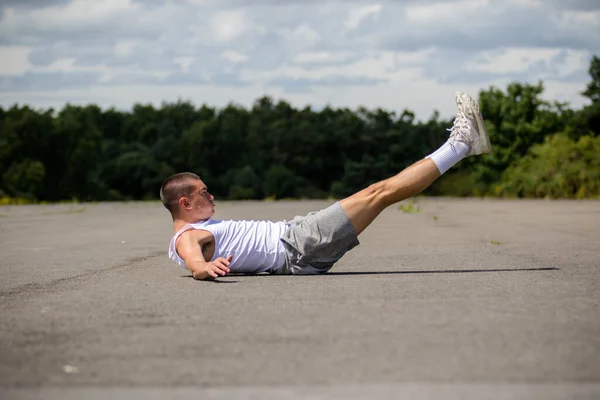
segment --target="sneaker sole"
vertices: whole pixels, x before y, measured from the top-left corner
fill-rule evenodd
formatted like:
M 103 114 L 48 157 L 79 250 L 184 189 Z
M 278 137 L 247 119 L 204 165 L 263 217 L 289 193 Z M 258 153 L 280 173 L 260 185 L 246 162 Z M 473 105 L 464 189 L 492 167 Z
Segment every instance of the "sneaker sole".
M 491 143 L 483 119 L 482 115 L 477 104 L 472 97 L 466 94 L 462 95 L 463 102 L 472 112 L 477 122 L 480 142 L 484 144 L 484 145 L 481 151 L 481 154 L 491 153 Z

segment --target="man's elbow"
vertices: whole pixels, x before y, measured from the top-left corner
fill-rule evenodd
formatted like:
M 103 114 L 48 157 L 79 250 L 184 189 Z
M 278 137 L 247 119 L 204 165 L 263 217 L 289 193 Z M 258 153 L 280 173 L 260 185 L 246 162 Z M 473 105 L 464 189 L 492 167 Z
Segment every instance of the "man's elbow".
M 195 280 L 208 280 L 209 276 L 208 274 L 201 272 L 192 272 L 192 275 Z
M 192 266 L 189 268 L 192 274 L 192 277 L 196 280 L 207 280 L 211 277 L 210 276 L 204 268 L 201 268 L 197 266 Z

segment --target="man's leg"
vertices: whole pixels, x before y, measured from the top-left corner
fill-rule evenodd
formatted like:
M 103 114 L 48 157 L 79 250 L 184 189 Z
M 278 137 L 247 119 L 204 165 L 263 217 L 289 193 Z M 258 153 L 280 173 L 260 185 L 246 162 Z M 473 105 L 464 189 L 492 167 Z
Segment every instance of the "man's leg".
M 398 174 L 392 177 L 374 184 L 339 202 L 348 216 L 355 230 L 357 235 L 363 232 L 383 210 L 391 205 L 416 195 L 423 191 L 452 166 L 466 156 L 488 153 L 491 151 L 491 145 L 477 104 L 470 96 L 457 92 L 456 97 L 458 112 L 449 140 L 442 147 L 432 154 L 408 167 Z
M 441 175 L 435 163 L 431 159 L 427 158 L 415 163 L 405 169 L 397 175 L 385 180 L 376 183 L 347 198 L 340 201 L 340 203 L 352 223 L 358 236 L 384 209 L 393 204 L 418 194 L 432 184 Z

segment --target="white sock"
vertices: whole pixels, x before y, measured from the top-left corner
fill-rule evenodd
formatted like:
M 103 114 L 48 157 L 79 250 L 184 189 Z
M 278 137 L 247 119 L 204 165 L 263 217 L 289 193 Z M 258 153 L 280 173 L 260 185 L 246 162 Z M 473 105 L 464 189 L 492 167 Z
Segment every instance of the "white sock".
M 469 146 L 463 142 L 455 141 L 451 143 L 448 141 L 433 153 L 425 157 L 433 160 L 441 174 L 443 174 L 447 171 L 454 165 L 464 158 L 465 158 L 469 150 Z

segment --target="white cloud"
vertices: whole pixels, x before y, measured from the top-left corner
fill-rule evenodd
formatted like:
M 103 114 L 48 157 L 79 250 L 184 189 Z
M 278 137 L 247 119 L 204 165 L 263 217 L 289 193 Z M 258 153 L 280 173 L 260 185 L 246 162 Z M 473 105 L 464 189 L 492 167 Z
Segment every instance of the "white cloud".
M 190 4 L 203 6 L 217 3 L 218 0 L 185 0 L 186 2 Z
M 294 62 L 300 64 L 316 64 L 337 63 L 344 62 L 349 60 L 356 56 L 352 51 L 342 51 L 334 52 L 322 51 L 320 52 L 306 52 L 298 54 L 292 58 Z
M 174 62 L 179 65 L 180 65 L 182 73 L 183 72 L 189 72 L 191 66 L 195 60 L 194 57 L 178 57 L 174 59 Z
M 26 22 L 35 25 L 37 29 L 49 31 L 54 30 L 64 30 L 84 28 L 90 28 L 91 26 L 100 24 L 116 16 L 132 16 L 141 10 L 141 5 L 130 0 L 106 0 L 102 1 L 88 0 L 74 0 L 65 6 L 57 5 L 38 9 L 28 10 L 12 10 L 5 14 L 5 19 L 1 25 L 9 28 L 19 26 Z
M 546 61 L 557 55 L 561 49 L 533 48 L 511 48 L 504 51 L 495 51 L 484 52 L 480 55 L 479 60 L 469 65 L 467 69 L 471 71 L 483 71 L 493 73 L 502 73 L 521 72 L 525 71 L 533 64 L 540 61 Z
M 0 46 L 0 75 L 18 75 L 31 67 L 28 57 L 32 50 L 32 48 L 23 46 Z
M 370 17 L 377 18 L 381 12 L 383 8 L 381 4 L 374 4 L 357 7 L 352 9 L 348 12 L 348 16 L 344 24 L 345 28 L 350 31 L 356 29 L 366 18 Z
M 141 7 L 140 3 L 135 3 L 131 0 L 106 0 L 102 1 L 90 0 L 74 0 L 66 6 L 58 6 L 34 10 L 31 15 L 36 19 L 59 24 L 67 22 L 88 23 L 91 21 L 102 21 L 115 15 L 125 13 L 131 13 L 139 11 Z
M 569 76 L 579 71 L 585 70 L 588 66 L 588 62 L 591 57 L 588 51 L 574 50 L 566 50 L 558 48 L 509 48 L 502 51 L 497 51 L 483 52 L 477 61 L 466 66 L 467 71 L 479 71 L 506 75 L 512 73 L 525 73 L 530 70 L 534 69 L 537 79 L 558 79 Z M 560 62 L 554 61 L 558 59 L 562 60 Z
M 245 61 L 249 59 L 248 58 L 247 56 L 238 52 L 231 50 L 227 50 L 222 53 L 221 52 L 221 56 L 229 61 L 237 64 Z
M 600 35 L 600 30 L 598 30 L 598 26 L 600 23 L 600 11 L 588 11 L 566 10 L 561 15 L 563 23 L 567 26 L 577 26 L 579 25 L 588 26 L 593 29 L 595 26 L 596 30 L 596 33 Z
M 557 65 L 557 68 L 559 76 L 564 76 L 576 73 L 579 71 L 587 71 L 589 65 L 589 61 L 592 57 L 591 53 L 587 51 L 575 50 L 566 50 L 566 59 L 564 63 Z
M 137 41 L 133 40 L 124 40 L 117 42 L 114 47 L 114 50 L 117 55 L 122 56 L 126 56 L 132 54 L 132 53 L 135 48 L 137 44 Z
M 56 60 L 47 67 L 39 69 L 42 70 L 72 72 L 77 70 L 86 69 L 84 68 L 77 68 L 75 65 L 76 59 L 71 57 L 72 58 L 62 58 Z M 90 69 L 96 69 L 94 68 L 87 68 Z
M 227 11 L 217 12 L 212 18 L 212 28 L 213 38 L 218 42 L 230 42 L 238 38 L 243 35 L 250 34 L 259 34 L 264 31 L 263 27 L 259 26 L 251 20 L 243 10 L 236 10 L 234 11 Z
M 236 38 L 243 33 L 245 20 L 243 12 L 237 11 L 239 12 L 219 12 L 213 17 L 212 26 L 214 34 L 214 38 L 218 41 L 226 42 Z
M 511 6 L 522 7 L 538 8 L 542 6 L 543 6 L 543 4 L 542 0 L 508 0 L 508 2 Z
M 104 108 L 113 107 L 128 110 L 136 102 L 150 103 L 159 107 L 163 101 L 191 100 L 196 105 L 206 104 L 222 108 L 232 101 L 246 107 L 251 107 L 259 93 L 288 101 L 294 106 L 300 108 L 306 106 L 319 107 L 324 106 L 357 108 L 361 106 L 379 107 L 398 112 L 407 109 L 414 111 L 420 120 L 429 118 L 436 109 L 441 111 L 443 117 L 452 117 L 455 113 L 454 92 L 457 88 L 452 85 L 440 85 L 424 79 L 412 79 L 407 81 L 354 87 L 317 87 L 308 92 L 287 93 L 281 87 L 262 84 L 256 84 L 240 87 L 226 87 L 211 85 L 162 86 L 158 87 L 145 85 L 93 86 L 88 89 L 90 94 L 81 98 L 81 92 L 76 90 L 59 90 L 52 93 L 32 92 L 27 95 L 21 92 L 0 92 L 0 104 L 19 102 L 27 102 L 28 97 L 37 99 L 37 104 L 43 108 L 62 104 L 62 98 L 72 99 L 71 104 L 86 104 L 90 101 Z M 463 85 L 460 89 L 472 94 L 476 97 L 479 87 L 475 85 Z M 414 95 L 420 93 L 426 94 L 422 96 Z M 409 96 L 401 96 L 406 92 Z
M 463 25 L 467 27 L 478 21 L 476 17 L 477 11 L 484 7 L 490 6 L 489 0 L 464 0 L 459 1 L 432 3 L 422 3 L 406 6 L 405 13 L 407 20 L 424 24 L 438 23 L 442 22 L 446 25 Z
M 427 61 L 429 57 L 435 52 L 435 48 L 427 48 L 417 51 L 398 51 L 394 52 L 395 64 L 399 66 L 408 65 L 421 65 Z
M 322 39 L 318 32 L 309 25 L 305 23 L 303 23 L 290 30 L 284 30 L 283 33 L 286 42 L 287 48 L 292 47 L 295 49 L 306 49 L 311 48 L 318 43 Z
M 579 93 L 584 87 L 576 87 L 571 83 L 559 82 L 551 80 L 544 82 L 544 98 L 561 102 L 566 102 L 572 105 L 580 106 L 584 104 L 581 97 Z
M 352 79 L 365 78 L 369 78 L 375 80 L 386 80 L 392 82 L 405 82 L 410 80 L 420 73 L 413 67 L 401 68 L 396 64 L 396 53 L 383 51 L 385 52 L 373 52 L 359 59 L 345 64 L 327 65 L 322 65 L 319 69 L 309 68 L 304 65 L 286 65 L 275 69 L 260 71 L 254 71 L 245 69 L 241 71 L 241 76 L 245 81 L 258 82 L 265 84 L 275 79 L 302 79 L 315 80 L 327 78 L 334 76 Z

